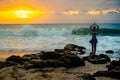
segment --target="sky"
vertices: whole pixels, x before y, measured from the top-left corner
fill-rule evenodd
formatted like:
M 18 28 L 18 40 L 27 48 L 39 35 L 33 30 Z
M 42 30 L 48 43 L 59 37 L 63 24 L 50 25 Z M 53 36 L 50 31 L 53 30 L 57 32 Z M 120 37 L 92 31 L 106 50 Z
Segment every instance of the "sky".
M 90 23 L 95 21 L 99 23 L 120 23 L 120 1 L 118 0 L 0 0 L 0 24 L 39 24 L 56 23 Z

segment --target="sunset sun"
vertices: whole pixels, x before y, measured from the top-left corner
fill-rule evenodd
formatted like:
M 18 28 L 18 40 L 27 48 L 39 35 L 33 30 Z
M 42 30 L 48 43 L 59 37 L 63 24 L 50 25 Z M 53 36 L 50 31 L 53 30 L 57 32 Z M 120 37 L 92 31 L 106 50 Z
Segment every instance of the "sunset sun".
M 16 16 L 20 18 L 29 18 L 32 13 L 33 15 L 33 12 L 32 11 L 22 10 L 19 10 L 15 11 Z

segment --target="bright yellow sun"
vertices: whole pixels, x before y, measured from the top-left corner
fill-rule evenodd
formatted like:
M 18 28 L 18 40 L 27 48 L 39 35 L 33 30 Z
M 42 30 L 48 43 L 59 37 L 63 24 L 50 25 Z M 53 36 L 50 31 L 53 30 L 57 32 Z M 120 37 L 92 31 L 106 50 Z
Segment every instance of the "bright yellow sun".
M 18 16 L 20 18 L 29 18 L 29 17 L 32 13 L 32 11 L 20 10 L 16 10 L 18 11 L 15 11 L 16 16 Z
M 28 18 L 33 18 L 39 16 L 43 16 L 45 13 L 45 11 L 39 10 L 41 11 L 37 11 L 25 10 L 16 10 L 15 12 L 14 10 L 14 15 L 15 13 L 16 17 L 25 19 Z

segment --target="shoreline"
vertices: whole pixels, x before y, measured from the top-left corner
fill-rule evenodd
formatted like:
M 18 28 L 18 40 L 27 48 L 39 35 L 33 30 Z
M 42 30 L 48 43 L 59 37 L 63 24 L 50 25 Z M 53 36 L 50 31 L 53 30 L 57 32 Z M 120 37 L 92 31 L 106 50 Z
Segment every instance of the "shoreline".
M 0 61 L 0 79 L 5 80 L 15 80 L 13 79 L 20 80 L 118 80 L 120 77 L 113 74 L 111 78 L 111 74 L 115 73 L 115 74 L 119 75 L 119 70 L 115 69 L 120 66 L 119 64 L 120 60 L 118 61 L 111 61 L 110 57 L 104 54 L 95 55 L 94 57 L 90 55 L 86 56 L 81 56 L 85 54 L 86 54 L 84 50 L 86 49 L 85 47 L 76 45 L 74 44 L 68 44 L 63 48 L 65 49 L 56 49 L 52 51 L 31 52 L 6 52 L 0 52 L 1 55 L 4 55 L 1 57 L 7 57 L 5 58 L 1 58 Z M 111 73 L 112 70 L 107 70 L 112 66 L 116 67 L 114 68 L 113 69 L 118 72 L 113 72 Z M 110 63 L 118 64 L 117 65 L 119 66 L 115 66 Z M 104 73 L 100 74 L 98 73 L 102 71 Z M 94 75 L 97 74 L 98 76 Z M 109 67 L 105 67 L 108 66 L 110 66 Z M 8 74 L 11 73 L 13 74 Z M 106 75 L 107 72 L 107 77 Z M 76 49 L 77 47 L 77 51 Z M 105 76 L 104 74 L 105 72 Z
M 0 61 L 6 61 L 4 60 L 10 56 L 14 55 L 22 57 L 23 56 L 27 54 L 29 55 L 30 54 L 36 54 L 42 52 L 40 51 L 26 51 L 22 52 L 0 52 Z M 115 60 L 119 60 L 119 58 L 111 58 L 110 57 L 111 61 Z M 77 55 L 80 57 L 89 56 L 85 54 L 87 53 L 83 54 L 84 55 Z M 47 51 L 46 49 L 45 51 Z

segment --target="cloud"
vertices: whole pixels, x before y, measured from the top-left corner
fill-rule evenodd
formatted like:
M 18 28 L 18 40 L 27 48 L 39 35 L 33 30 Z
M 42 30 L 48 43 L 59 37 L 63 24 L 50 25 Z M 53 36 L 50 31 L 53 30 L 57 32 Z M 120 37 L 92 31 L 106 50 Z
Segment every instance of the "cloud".
M 67 10 L 69 11 L 64 11 L 63 14 L 66 15 L 77 15 L 82 14 L 82 12 L 78 10 Z
M 86 13 L 85 14 L 93 15 L 97 15 L 101 14 L 101 11 L 97 11 L 91 10 Z
M 102 15 L 115 14 L 120 14 L 120 9 L 104 9 L 102 10 L 90 10 L 86 11 L 78 10 L 73 10 L 63 11 L 62 14 L 71 16 L 74 15 Z
M 107 10 L 93 10 L 87 11 L 86 15 L 87 14 L 92 15 L 101 15 L 114 14 L 120 14 L 120 10 L 118 9 L 109 9 Z

